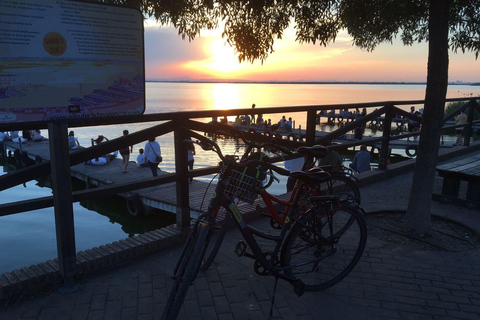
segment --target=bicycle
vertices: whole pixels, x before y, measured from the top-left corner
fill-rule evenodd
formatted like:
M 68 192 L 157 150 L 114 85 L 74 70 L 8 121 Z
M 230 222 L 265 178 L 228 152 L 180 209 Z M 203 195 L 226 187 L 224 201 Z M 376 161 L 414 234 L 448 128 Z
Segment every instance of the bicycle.
M 319 196 L 317 195 L 335 194 L 340 196 L 344 200 L 350 200 L 355 201 L 360 205 L 360 192 L 355 184 L 343 171 L 341 172 L 332 166 L 326 166 L 311 168 L 316 162 L 328 153 L 328 148 L 319 145 L 311 147 L 301 147 L 297 149 L 299 153 L 305 155 L 305 159 L 303 167 L 304 171 L 309 168 L 311 172 L 330 171 L 330 178 L 314 186 L 305 187 L 301 180 L 297 180 L 288 200 L 283 200 L 271 194 L 266 191 L 273 182 L 274 178 L 272 173 L 267 183 L 258 191 L 266 207 L 268 213 L 263 213 L 263 208 L 258 204 L 256 208 L 257 212 L 270 217 L 270 224 L 273 229 L 281 229 L 290 210 L 295 209 L 302 211 L 306 210 L 305 203 L 305 199 L 312 195 Z M 246 139 L 242 132 L 236 129 L 222 126 L 225 129 L 235 132 L 235 138 L 239 135 L 247 146 L 246 150 L 240 159 L 240 163 L 253 159 L 259 159 L 264 161 L 269 159 L 261 152 L 252 153 L 252 150 L 256 149 L 260 150 L 268 148 L 278 151 L 288 155 L 293 155 L 290 151 L 283 147 L 270 142 L 260 144 Z M 213 262 L 216 255 L 219 250 L 226 232 L 227 227 L 230 223 L 229 215 L 222 214 L 216 215 L 218 228 L 217 238 L 209 248 L 203 260 L 201 267 L 202 270 L 207 270 Z M 223 135 L 231 135 L 224 130 L 220 131 Z M 278 209 L 276 206 L 282 206 Z
M 175 319 L 178 315 L 189 287 L 195 279 L 198 273 L 209 242 L 215 228 L 215 215 L 220 207 L 226 208 L 227 215 L 232 215 L 243 238 L 236 246 L 235 253 L 239 256 L 245 256 L 255 259 L 254 270 L 258 275 L 271 275 L 275 277 L 274 291 L 272 295 L 272 309 L 278 279 L 283 279 L 291 283 L 296 294 L 300 296 L 306 291 L 317 291 L 330 287 L 348 275 L 358 262 L 366 245 L 366 225 L 361 212 L 355 202 L 341 201 L 334 195 L 312 197 L 312 206 L 302 214 L 289 213 L 279 233 L 275 235 L 258 230 L 247 224 L 241 215 L 235 203 L 235 199 L 250 202 L 258 193 L 257 189 L 262 188 L 262 181 L 245 173 L 244 169 L 272 170 L 280 174 L 287 174 L 286 170 L 277 167 L 269 163 L 256 160 L 252 160 L 242 163 L 235 158 L 225 157 L 216 143 L 191 131 L 190 136 L 199 139 L 198 143 L 203 149 L 215 151 L 222 161 L 223 168 L 213 196 L 210 200 L 207 212 L 199 216 L 193 225 L 189 236 L 183 248 L 173 274 L 174 283 L 161 319 Z M 296 172 L 294 176 L 311 186 L 329 179 L 330 174 L 326 172 Z M 264 252 L 254 236 L 273 241 L 275 245 L 272 252 Z M 247 252 L 247 246 L 251 252 Z

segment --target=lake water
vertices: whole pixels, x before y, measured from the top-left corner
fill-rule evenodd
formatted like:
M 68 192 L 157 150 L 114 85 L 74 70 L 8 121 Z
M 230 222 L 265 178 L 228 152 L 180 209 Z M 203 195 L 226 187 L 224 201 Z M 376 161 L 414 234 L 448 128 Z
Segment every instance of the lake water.
M 423 100 L 425 85 L 297 84 L 164 83 L 149 81 L 146 85 L 146 113 L 155 113 L 200 110 L 217 110 L 243 108 L 250 108 L 254 102 L 258 109 L 271 107 L 351 103 L 403 100 Z M 122 239 L 128 236 L 155 229 L 174 222 L 175 218 L 171 214 L 159 213 L 149 217 L 133 218 L 126 211 L 123 199 L 112 197 L 103 200 L 74 204 L 76 246 L 78 251 Z M 0 218 L 0 273 L 27 266 L 56 257 L 56 245 L 53 207 Z M 51 195 L 51 190 L 46 181 L 32 181 L 25 184 L 0 192 L 0 203 L 7 203 Z M 148 123 L 81 128 L 76 128 L 75 133 L 83 147 L 90 145 L 90 139 L 102 134 L 109 138 L 119 137 L 124 129 L 134 132 L 149 127 Z M 161 165 L 162 170 L 174 171 L 173 134 L 156 138 L 161 144 L 164 161 Z M 449 86 L 448 98 L 461 98 L 469 96 L 480 96 L 480 86 Z M 197 149 L 195 167 L 207 166 L 217 161 L 216 155 L 211 152 L 205 152 Z M 224 152 L 232 154 L 238 147 L 233 140 L 218 141 Z M 300 113 L 285 116 L 292 116 L 297 126 L 305 127 L 304 115 Z M 274 185 L 271 191 L 276 194 L 285 192 L 285 180 L 283 177 L 281 183 Z M 135 145 L 131 160 L 135 160 L 139 149 L 144 147 L 144 143 Z M 265 110 L 265 119 L 271 117 L 273 122 L 277 122 L 281 115 L 271 115 Z M 318 129 L 328 131 L 334 129 L 323 123 Z M 202 180 L 209 181 L 210 177 L 203 177 Z M 75 189 L 83 186 L 75 184 Z M 367 131 L 366 135 L 376 133 Z

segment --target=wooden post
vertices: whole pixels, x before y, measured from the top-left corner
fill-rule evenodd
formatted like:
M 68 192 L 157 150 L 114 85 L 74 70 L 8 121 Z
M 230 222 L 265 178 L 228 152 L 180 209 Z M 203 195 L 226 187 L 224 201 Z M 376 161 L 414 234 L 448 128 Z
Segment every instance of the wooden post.
M 190 227 L 190 217 L 189 194 L 189 185 L 187 171 L 188 163 L 186 145 L 182 140 L 190 138 L 185 136 L 184 131 L 176 129 L 174 133 L 175 161 L 175 171 L 177 175 L 176 184 L 176 196 L 177 200 L 176 213 L 176 219 L 178 227 L 186 228 Z M 181 128 L 181 124 L 178 122 L 177 128 Z
M 382 170 L 386 170 L 387 166 L 387 163 L 389 155 L 389 143 L 391 131 L 392 114 L 393 110 L 393 105 L 388 105 L 386 109 L 385 116 L 383 132 L 383 138 L 381 146 L 381 148 L 379 156 L 379 169 Z
M 306 132 L 306 143 L 309 147 L 315 144 L 316 129 L 316 110 L 312 109 L 307 111 L 307 120 L 306 127 L 307 125 Z
M 469 104 L 468 111 L 469 109 L 468 118 L 468 123 L 464 128 L 465 135 L 464 138 L 464 146 L 470 146 L 470 142 L 472 134 L 472 126 L 475 109 L 475 100 L 469 102 Z
M 64 291 L 70 292 L 79 289 L 74 283 L 76 260 L 75 236 L 71 180 L 68 141 L 68 129 L 66 121 L 61 123 L 48 123 L 51 167 L 51 173 L 54 207 L 58 260 L 60 272 L 64 281 Z

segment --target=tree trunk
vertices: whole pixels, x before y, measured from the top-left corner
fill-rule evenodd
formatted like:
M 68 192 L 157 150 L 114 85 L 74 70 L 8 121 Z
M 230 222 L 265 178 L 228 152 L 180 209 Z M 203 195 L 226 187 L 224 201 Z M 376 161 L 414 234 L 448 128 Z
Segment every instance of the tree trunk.
M 429 15 L 429 48 L 427 82 L 424 111 L 424 119 L 420 136 L 417 156 L 405 224 L 407 231 L 416 235 L 429 234 L 431 224 L 431 210 L 432 194 L 440 139 L 443 122 L 446 95 L 448 82 L 448 0 L 431 0 Z

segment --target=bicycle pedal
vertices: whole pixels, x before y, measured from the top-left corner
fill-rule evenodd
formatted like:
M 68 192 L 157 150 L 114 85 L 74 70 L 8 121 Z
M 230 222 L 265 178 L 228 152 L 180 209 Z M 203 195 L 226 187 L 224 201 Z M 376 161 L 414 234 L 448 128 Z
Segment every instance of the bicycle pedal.
M 242 240 L 240 240 L 237 244 L 234 251 L 237 256 L 240 257 L 244 255 L 247 249 L 247 244 Z

